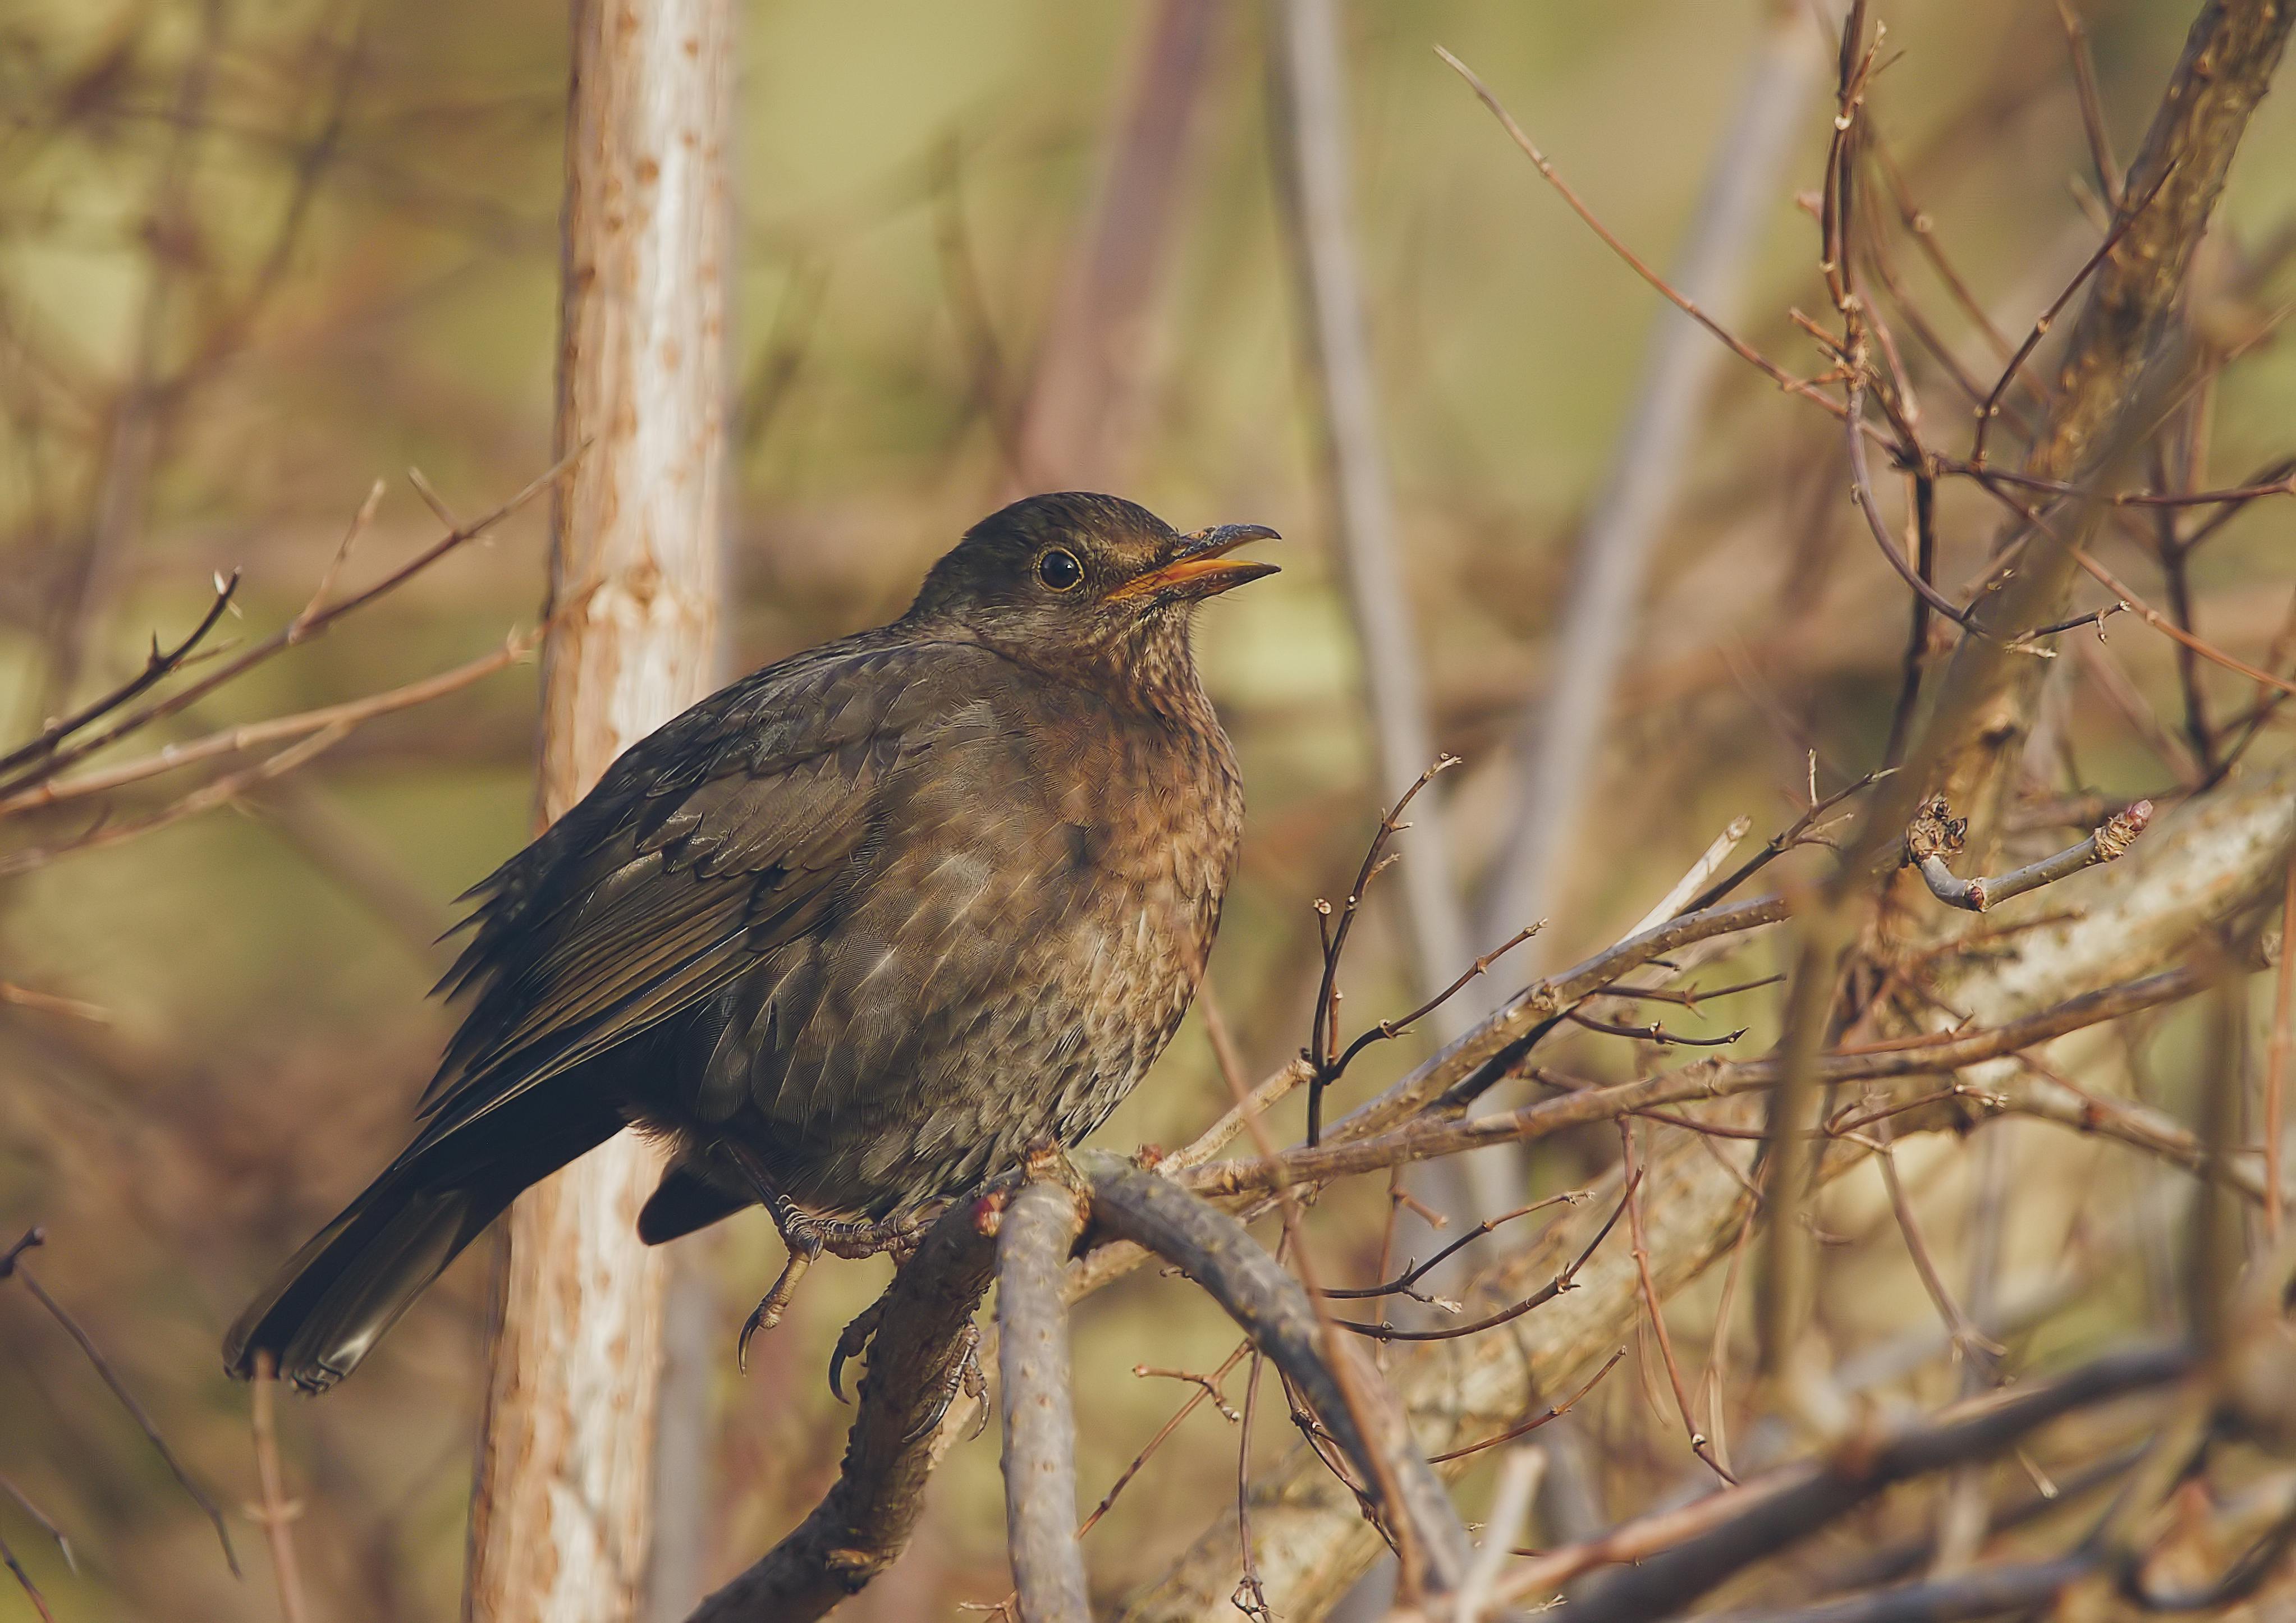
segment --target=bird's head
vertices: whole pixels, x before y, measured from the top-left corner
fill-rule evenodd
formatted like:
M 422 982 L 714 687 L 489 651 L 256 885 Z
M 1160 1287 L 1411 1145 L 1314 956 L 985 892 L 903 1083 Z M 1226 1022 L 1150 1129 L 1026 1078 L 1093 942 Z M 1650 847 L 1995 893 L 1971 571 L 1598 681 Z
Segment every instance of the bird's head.
M 954 618 L 995 645 L 1054 662 L 1109 660 L 1130 669 L 1169 653 L 1185 658 L 1188 611 L 1196 602 L 1276 571 L 1275 565 L 1227 556 L 1246 542 L 1275 537 L 1275 531 L 1259 525 L 1227 525 L 1185 535 L 1136 504 L 1100 494 L 1060 493 L 1026 497 L 980 521 L 932 568 L 910 612 L 913 617 Z

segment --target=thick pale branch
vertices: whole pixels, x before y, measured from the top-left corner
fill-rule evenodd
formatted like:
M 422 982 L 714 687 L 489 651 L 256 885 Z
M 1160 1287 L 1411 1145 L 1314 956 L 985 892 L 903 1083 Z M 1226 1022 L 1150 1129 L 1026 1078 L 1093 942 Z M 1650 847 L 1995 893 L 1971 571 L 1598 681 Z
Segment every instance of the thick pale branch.
M 998 1320 L 1008 1550 L 1022 1623 L 1089 1623 L 1085 1570 L 1077 1536 L 1076 1444 L 1066 1310 L 1062 1296 L 1062 1271 L 1084 1218 L 1074 1192 L 1054 1181 L 1025 1184 L 1004 1211 L 998 1242 Z

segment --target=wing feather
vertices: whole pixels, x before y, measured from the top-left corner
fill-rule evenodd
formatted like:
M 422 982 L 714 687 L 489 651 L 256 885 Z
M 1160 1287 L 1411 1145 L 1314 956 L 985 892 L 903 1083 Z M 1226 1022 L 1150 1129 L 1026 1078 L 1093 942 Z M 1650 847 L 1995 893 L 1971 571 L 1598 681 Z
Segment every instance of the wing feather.
M 531 846 L 473 889 L 472 937 L 440 986 L 470 1006 L 422 1103 L 434 1135 L 452 1130 L 713 996 L 761 958 L 813 929 L 833 907 L 868 852 L 881 791 L 906 761 L 934 748 L 940 724 L 963 712 L 993 655 L 968 643 L 906 643 L 888 629 L 829 645 L 758 672 L 698 705 L 625 752 L 589 795 Z

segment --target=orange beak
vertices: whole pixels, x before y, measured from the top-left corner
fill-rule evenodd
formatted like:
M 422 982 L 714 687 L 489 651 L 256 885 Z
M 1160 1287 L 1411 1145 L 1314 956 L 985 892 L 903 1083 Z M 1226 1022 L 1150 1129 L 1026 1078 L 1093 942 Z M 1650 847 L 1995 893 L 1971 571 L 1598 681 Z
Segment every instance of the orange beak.
M 1276 572 L 1278 566 L 1259 561 L 1229 561 L 1224 554 L 1253 540 L 1281 538 L 1271 528 L 1251 524 L 1224 525 L 1187 536 L 1180 551 L 1170 560 L 1120 586 L 1109 594 L 1111 600 L 1145 596 L 1202 599 Z

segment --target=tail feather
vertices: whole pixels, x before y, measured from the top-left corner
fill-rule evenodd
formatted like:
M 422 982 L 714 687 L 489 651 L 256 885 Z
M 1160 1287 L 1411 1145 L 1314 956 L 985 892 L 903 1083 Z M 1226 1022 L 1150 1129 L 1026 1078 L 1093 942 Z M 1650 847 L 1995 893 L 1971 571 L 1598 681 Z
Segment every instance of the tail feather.
M 624 1125 L 618 1114 L 593 1110 L 545 1124 L 493 1119 L 485 1123 L 483 1145 L 460 1141 L 478 1135 L 454 1132 L 409 1151 L 296 1253 L 234 1325 L 223 1346 L 226 1368 L 236 1377 L 252 1376 L 258 1354 L 271 1354 L 278 1376 L 309 1392 L 323 1391 L 350 1373 L 414 1301 L 522 1190 L 611 1135 Z

